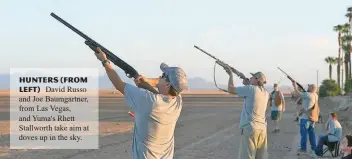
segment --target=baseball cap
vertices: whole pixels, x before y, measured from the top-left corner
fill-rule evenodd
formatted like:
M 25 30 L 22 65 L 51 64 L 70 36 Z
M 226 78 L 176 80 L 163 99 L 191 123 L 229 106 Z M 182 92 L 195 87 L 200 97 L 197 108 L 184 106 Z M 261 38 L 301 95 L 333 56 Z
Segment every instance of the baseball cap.
M 257 72 L 255 73 L 250 73 L 251 75 L 255 77 L 261 82 L 264 84 L 266 83 L 266 76 L 261 72 Z
M 317 88 L 317 84 L 308 84 L 308 87 Z
M 188 81 L 187 76 L 183 70 L 181 68 L 177 67 L 170 67 L 166 64 L 165 63 L 161 63 L 160 67 L 161 71 L 167 75 L 171 85 L 176 91 L 180 93 L 181 92 L 184 90 L 188 89 Z

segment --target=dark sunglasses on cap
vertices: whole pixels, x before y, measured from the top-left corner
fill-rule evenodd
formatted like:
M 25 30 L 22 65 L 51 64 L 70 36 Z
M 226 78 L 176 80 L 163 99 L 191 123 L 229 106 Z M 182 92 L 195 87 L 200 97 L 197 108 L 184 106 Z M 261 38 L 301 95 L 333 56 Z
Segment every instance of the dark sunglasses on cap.
M 167 74 L 163 73 L 161 74 L 163 75 L 159 78 L 163 78 L 167 80 L 165 81 L 169 81 L 168 78 Z

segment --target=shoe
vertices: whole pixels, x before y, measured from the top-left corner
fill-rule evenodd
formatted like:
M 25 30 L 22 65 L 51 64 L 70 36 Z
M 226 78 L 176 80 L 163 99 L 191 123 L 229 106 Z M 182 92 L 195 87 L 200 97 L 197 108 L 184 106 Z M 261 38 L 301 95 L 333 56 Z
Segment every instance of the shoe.
M 273 133 L 279 133 L 280 131 L 280 129 L 276 129 L 271 132 Z
M 307 151 L 300 149 L 297 150 L 297 155 L 306 154 L 307 154 Z
M 312 151 L 312 157 L 317 158 L 318 158 L 318 157 L 315 152 L 316 151 Z

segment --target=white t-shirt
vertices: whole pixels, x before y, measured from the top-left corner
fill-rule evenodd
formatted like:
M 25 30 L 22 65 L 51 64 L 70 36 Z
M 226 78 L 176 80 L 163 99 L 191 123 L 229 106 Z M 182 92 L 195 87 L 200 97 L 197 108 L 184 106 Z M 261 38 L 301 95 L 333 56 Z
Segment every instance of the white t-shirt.
M 135 114 L 135 123 L 133 132 L 132 155 L 132 159 L 148 159 L 153 158 L 172 159 L 174 154 L 174 131 L 182 109 L 182 97 L 180 96 L 170 99 L 170 98 L 160 94 L 155 94 L 149 91 L 137 87 L 126 83 L 125 90 L 124 88 L 125 93 L 124 97 L 126 102 L 133 110 Z
M 237 95 L 241 97 L 245 97 L 245 99 L 241 114 L 240 123 L 240 128 L 248 128 L 266 130 L 267 123 L 266 120 L 266 113 L 267 103 L 269 99 L 269 94 L 265 88 L 260 88 L 259 86 L 249 85 L 245 85 L 247 86 L 243 86 L 235 87 L 235 91 Z

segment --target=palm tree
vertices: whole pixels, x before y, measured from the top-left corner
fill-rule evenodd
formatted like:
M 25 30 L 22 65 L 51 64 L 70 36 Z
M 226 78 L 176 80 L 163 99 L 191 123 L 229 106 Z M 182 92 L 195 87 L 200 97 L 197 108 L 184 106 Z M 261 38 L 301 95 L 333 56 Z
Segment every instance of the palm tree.
M 350 78 L 350 60 L 351 62 L 350 53 L 350 43 L 352 39 L 352 37 L 350 35 L 350 25 L 347 23 L 343 25 L 341 31 L 342 35 L 341 39 L 342 43 L 342 49 L 344 52 L 344 56 L 345 56 L 344 60 L 345 66 L 345 81 L 349 80 Z
M 331 81 L 332 77 L 332 65 L 336 64 L 337 63 L 336 59 L 337 60 L 336 58 L 330 56 L 325 58 L 325 63 L 326 61 L 329 65 L 329 78 Z
M 351 57 L 350 55 L 352 51 L 352 38 L 351 40 L 352 32 L 351 34 L 352 30 L 352 7 L 349 7 L 347 10 L 348 14 L 347 12 L 346 17 L 350 18 L 349 19 L 350 27 L 349 31 L 350 29 L 349 37 L 350 35 L 350 39 L 349 52 L 349 60 L 348 58 L 349 62 L 349 79 L 351 79 L 352 77 L 352 72 L 351 61 Z
M 335 64 L 338 64 L 336 65 L 340 64 L 340 67 L 342 63 L 342 58 L 335 57 Z M 340 70 L 341 72 L 341 68 L 339 69 L 337 66 L 337 71 L 339 71 Z M 337 73 L 337 75 L 340 75 L 340 73 Z M 338 78 L 338 77 L 337 76 L 337 78 Z
M 340 81 L 340 73 L 341 59 L 340 61 L 341 57 L 341 49 L 342 45 L 341 40 L 341 32 L 343 28 L 342 25 L 336 25 L 338 26 L 334 26 L 334 31 L 338 32 L 338 43 L 339 47 L 338 51 L 337 70 L 337 80 L 339 88 L 341 88 Z
M 345 54 L 344 53 L 345 57 L 344 61 L 345 63 L 345 72 L 346 78 L 345 76 L 345 81 L 349 80 L 351 77 L 351 45 L 349 43 L 351 42 L 352 38 L 352 36 L 346 35 L 348 36 L 343 36 L 343 41 L 342 50 L 343 50 Z

